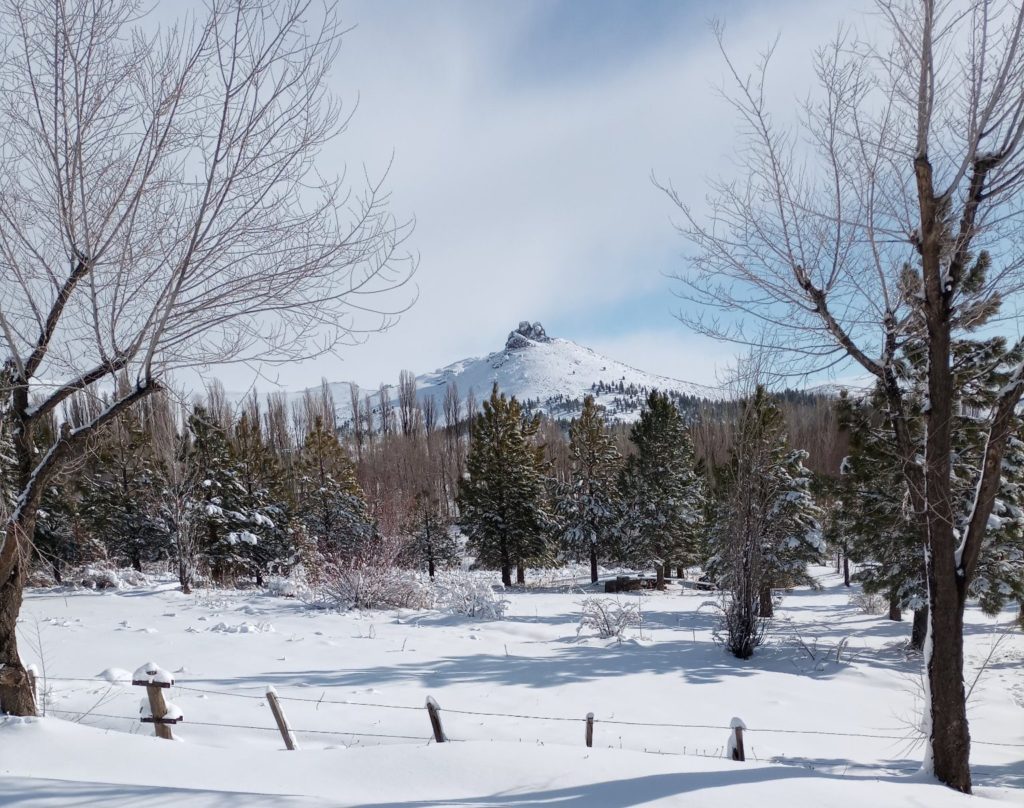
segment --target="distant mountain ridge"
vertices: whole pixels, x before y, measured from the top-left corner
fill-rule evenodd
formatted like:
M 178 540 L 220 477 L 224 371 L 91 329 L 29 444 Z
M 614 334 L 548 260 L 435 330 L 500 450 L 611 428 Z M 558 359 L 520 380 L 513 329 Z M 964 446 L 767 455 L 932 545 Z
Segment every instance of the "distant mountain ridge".
M 478 403 L 489 396 L 493 385 L 497 383 L 500 391 L 521 401 L 531 409 L 559 418 L 571 418 L 579 409 L 585 396 L 592 393 L 605 411 L 609 420 L 632 421 L 638 417 L 643 400 L 652 388 L 665 391 L 677 397 L 721 399 L 721 393 L 714 388 L 645 372 L 569 340 L 548 336 L 540 322 L 523 321 L 510 332 L 502 349 L 486 356 L 463 359 L 432 372 L 416 376 L 418 400 L 434 399 L 438 413 L 442 412 L 444 398 L 450 384 L 455 384 L 463 404 L 471 391 Z M 345 382 L 327 384 L 333 394 L 340 424 L 351 420 L 350 385 Z M 380 391 L 360 388 L 360 399 L 369 394 L 374 410 L 380 407 Z M 397 385 L 391 384 L 389 398 L 392 406 L 397 406 Z M 289 396 L 302 396 L 302 390 Z

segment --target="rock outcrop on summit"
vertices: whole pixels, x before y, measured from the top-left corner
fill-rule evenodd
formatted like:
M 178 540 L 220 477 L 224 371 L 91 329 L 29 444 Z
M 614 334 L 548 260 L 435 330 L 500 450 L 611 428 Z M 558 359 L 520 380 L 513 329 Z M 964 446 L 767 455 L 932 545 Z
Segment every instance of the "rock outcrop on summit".
M 551 341 L 540 322 L 531 323 L 525 320 L 520 322 L 518 328 L 510 332 L 506 342 L 505 349 L 511 351 L 529 347 L 533 343 L 546 343 Z

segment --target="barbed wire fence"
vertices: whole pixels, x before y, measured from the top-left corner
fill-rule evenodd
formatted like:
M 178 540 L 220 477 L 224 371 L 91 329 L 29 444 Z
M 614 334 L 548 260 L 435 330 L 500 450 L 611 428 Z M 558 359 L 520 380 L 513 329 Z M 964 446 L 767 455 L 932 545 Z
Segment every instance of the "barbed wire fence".
M 625 727 L 656 730 L 661 729 L 729 732 L 727 743 L 708 747 L 690 746 L 669 750 L 646 745 L 640 748 L 622 747 L 620 736 L 617 748 L 649 754 L 713 758 L 729 757 L 741 761 L 746 759 L 744 737 L 770 735 L 871 739 L 912 746 L 924 740 L 921 735 L 910 730 L 902 732 L 871 732 L 835 729 L 758 726 L 748 727 L 736 717 L 728 724 L 666 721 L 648 721 L 596 716 L 592 713 L 584 717 L 450 707 L 443 708 L 432 698 L 427 699 L 426 710 L 430 720 L 430 730 L 420 735 L 403 732 L 371 731 L 362 727 L 350 729 L 326 729 L 322 727 L 290 727 L 279 705 L 272 707 L 274 724 L 244 723 L 188 719 L 173 705 L 167 707 L 161 698 L 157 707 L 134 716 L 99 711 L 118 687 L 129 684 L 146 685 L 152 706 L 153 687 L 172 688 L 181 693 L 198 695 L 204 698 L 240 699 L 256 702 L 263 708 L 271 699 L 279 703 L 315 705 L 318 711 L 320 707 L 357 708 L 375 711 L 402 711 L 423 713 L 424 706 L 328 697 L 326 690 L 318 697 L 281 694 L 271 687 L 264 695 L 200 686 L 196 682 L 155 684 L 151 681 L 110 680 L 93 677 L 49 677 L 46 682 L 90 685 L 109 688 L 92 709 L 76 711 L 47 706 L 45 713 L 85 724 L 95 724 L 95 720 L 128 722 L 129 730 L 141 728 L 144 723 L 154 723 L 159 734 L 162 725 L 184 724 L 190 726 L 265 733 L 280 733 L 289 749 L 298 749 L 294 738 L 304 736 L 345 739 L 353 746 L 356 739 L 425 744 L 443 742 L 490 741 L 517 742 L 513 737 L 450 737 L 441 725 L 444 715 L 452 716 L 579 725 L 587 746 L 591 746 L 595 727 Z M 972 739 L 973 744 L 990 747 L 1024 749 L 1024 743 Z M 807 758 L 773 755 L 766 760 L 807 766 Z M 548 742 L 541 738 L 517 739 L 520 743 L 543 744 Z M 751 745 L 749 758 L 761 761 Z M 849 763 L 856 768 L 868 768 L 867 764 Z M 165 727 L 163 737 L 170 737 L 169 727 Z

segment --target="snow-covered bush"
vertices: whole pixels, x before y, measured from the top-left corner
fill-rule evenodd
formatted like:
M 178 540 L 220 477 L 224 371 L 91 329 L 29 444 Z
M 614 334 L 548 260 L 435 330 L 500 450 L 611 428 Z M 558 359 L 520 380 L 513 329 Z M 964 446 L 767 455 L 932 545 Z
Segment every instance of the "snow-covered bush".
M 432 600 L 429 586 L 423 582 L 418 574 L 390 567 L 372 565 L 352 566 L 335 569 L 326 579 L 323 587 L 329 599 L 340 608 L 377 609 L 407 608 L 411 609 L 428 608 Z
M 323 557 L 322 562 L 316 567 L 314 576 L 306 575 L 310 588 L 309 601 L 315 605 L 346 609 L 358 609 L 429 608 L 432 598 L 429 586 L 418 573 L 402 569 L 398 562 L 406 548 L 406 541 L 400 537 L 376 536 L 359 547 L 354 555 L 347 557 Z
M 488 620 L 502 620 L 509 601 L 497 596 L 492 585 L 486 580 L 467 572 L 455 571 L 437 574 L 432 583 L 434 607 L 451 614 L 463 615 Z
M 117 568 L 105 563 L 95 563 L 72 569 L 64 574 L 64 580 L 69 584 L 95 590 L 132 588 L 146 586 L 151 583 L 149 576 L 132 568 Z
M 862 591 L 851 595 L 849 599 L 850 604 L 859 609 L 863 614 L 872 615 L 884 614 L 888 609 L 888 602 L 881 594 L 864 592 Z
M 633 603 L 624 603 L 616 599 L 590 597 L 582 601 L 582 611 L 577 636 L 585 629 L 596 630 L 600 638 L 605 639 L 615 638 L 621 642 L 627 629 L 641 625 L 641 617 L 639 606 Z

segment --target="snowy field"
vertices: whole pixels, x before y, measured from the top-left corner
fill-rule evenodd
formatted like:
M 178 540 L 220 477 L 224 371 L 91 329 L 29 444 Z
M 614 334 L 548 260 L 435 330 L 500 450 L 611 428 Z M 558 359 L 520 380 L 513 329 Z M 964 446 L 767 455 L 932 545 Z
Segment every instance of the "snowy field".
M 620 596 L 641 604 L 644 624 L 621 643 L 577 631 L 583 592 L 551 587 L 510 594 L 507 619 L 488 623 L 431 612 L 328 613 L 309 610 L 299 602 L 257 593 L 204 591 L 186 597 L 170 585 L 114 592 L 35 590 L 27 598 L 20 627 L 23 655 L 39 666 L 48 718 L 0 722 L 0 803 L 34 806 L 83 805 L 307 806 L 311 805 L 569 807 L 652 805 L 870 806 L 961 806 L 986 804 L 985 798 L 1024 805 L 1024 635 L 1005 631 L 1013 616 L 970 613 L 966 649 L 977 798 L 966 798 L 915 777 L 920 754 L 914 727 L 920 696 L 919 660 L 903 652 L 910 625 L 860 613 L 837 577 L 819 568 L 822 591 L 796 590 L 783 597 L 769 642 L 752 660 L 738 662 L 713 643 L 714 616 L 705 595 L 673 587 L 666 593 Z M 121 681 L 150 659 L 176 674 L 169 696 L 186 718 L 173 730 L 180 743 L 157 740 L 137 719 L 142 690 Z M 264 695 L 269 684 L 275 686 L 302 749 L 285 752 Z M 732 717 L 746 722 L 747 763 L 723 757 Z M 441 705 L 448 745 L 433 744 L 424 703 L 430 695 Z M 586 713 L 595 713 L 594 749 L 584 747 Z

